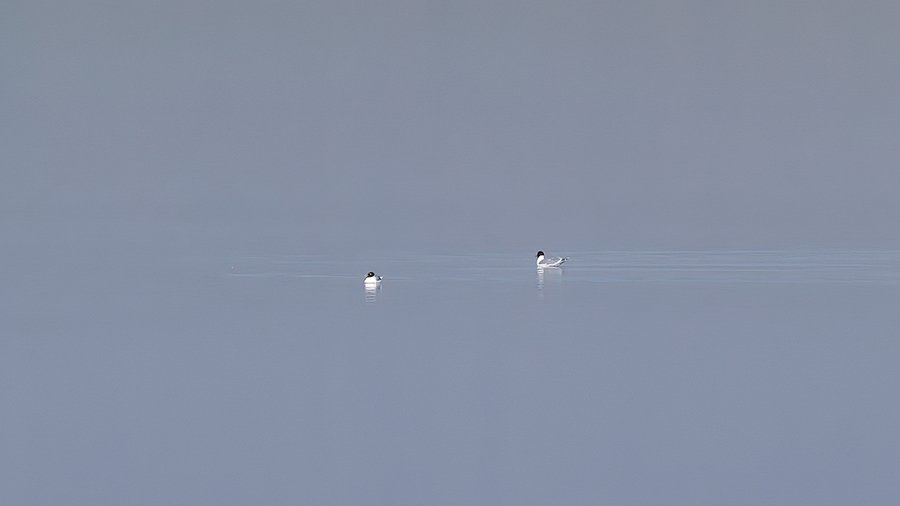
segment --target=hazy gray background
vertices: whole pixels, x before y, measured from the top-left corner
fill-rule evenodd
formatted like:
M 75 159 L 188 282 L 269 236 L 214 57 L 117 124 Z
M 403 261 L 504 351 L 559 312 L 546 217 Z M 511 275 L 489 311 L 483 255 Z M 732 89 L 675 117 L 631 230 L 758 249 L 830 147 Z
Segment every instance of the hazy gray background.
M 555 250 L 840 247 L 897 248 L 900 141 L 900 6 L 895 2 L 547 2 L 118 2 L 7 2 L 0 5 L 0 210 L 5 245 L 62 237 L 150 245 L 176 237 L 249 250 L 324 252 L 349 249 L 493 251 L 496 247 Z
M 900 500 L 900 346 L 900 264 L 896 217 L 900 215 L 900 4 L 896 2 L 670 2 L 177 2 L 0 1 L 0 504 L 161 504 L 685 504 L 896 505 Z M 564 269 L 535 274 L 535 250 L 572 256 Z M 361 279 L 370 269 L 386 276 L 381 292 L 366 294 Z

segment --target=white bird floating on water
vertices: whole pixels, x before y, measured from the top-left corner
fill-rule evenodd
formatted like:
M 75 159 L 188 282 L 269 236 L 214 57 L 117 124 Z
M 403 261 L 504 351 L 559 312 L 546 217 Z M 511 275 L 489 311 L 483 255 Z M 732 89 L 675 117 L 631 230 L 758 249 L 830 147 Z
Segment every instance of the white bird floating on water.
M 382 276 L 376 276 L 374 272 L 369 272 L 365 279 L 365 285 L 372 287 L 379 285 L 383 279 Z
M 569 257 L 545 257 L 544 252 L 542 251 L 538 251 L 536 257 L 536 263 L 538 268 L 554 267 L 558 267 L 564 263 Z

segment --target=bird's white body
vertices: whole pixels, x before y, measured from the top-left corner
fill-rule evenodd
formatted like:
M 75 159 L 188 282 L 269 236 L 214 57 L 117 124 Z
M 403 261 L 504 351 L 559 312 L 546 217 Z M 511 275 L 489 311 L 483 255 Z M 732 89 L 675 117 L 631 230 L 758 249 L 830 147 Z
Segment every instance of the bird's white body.
M 382 280 L 382 276 L 376 276 L 373 272 L 369 272 L 365 279 L 365 285 L 368 287 L 374 287 L 380 284 Z
M 554 267 L 558 267 L 564 263 L 569 257 L 546 257 L 543 252 L 544 251 L 539 251 L 536 256 L 536 264 L 538 268 Z
M 374 272 L 370 272 L 366 277 L 366 286 L 377 286 L 381 284 L 381 276 L 376 276 Z

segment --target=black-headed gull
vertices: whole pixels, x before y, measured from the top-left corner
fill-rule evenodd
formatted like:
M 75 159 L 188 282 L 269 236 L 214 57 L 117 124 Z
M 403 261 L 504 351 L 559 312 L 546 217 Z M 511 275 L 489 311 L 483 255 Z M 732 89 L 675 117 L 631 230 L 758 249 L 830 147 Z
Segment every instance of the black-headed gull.
M 380 284 L 382 280 L 382 276 L 376 276 L 374 272 L 369 272 L 365 279 L 365 286 L 376 286 Z
M 536 263 L 538 268 L 553 267 L 557 267 L 563 264 L 569 257 L 545 257 L 544 252 L 542 251 L 538 251 L 536 257 Z

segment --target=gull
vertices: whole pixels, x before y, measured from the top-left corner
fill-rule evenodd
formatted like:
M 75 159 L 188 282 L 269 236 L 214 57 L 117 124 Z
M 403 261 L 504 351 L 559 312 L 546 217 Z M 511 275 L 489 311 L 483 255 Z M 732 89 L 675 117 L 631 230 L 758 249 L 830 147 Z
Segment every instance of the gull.
M 542 251 L 538 251 L 536 257 L 536 263 L 538 268 L 554 267 L 558 267 L 564 263 L 569 257 L 545 257 L 544 252 Z

